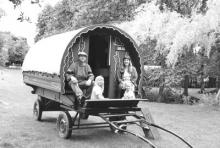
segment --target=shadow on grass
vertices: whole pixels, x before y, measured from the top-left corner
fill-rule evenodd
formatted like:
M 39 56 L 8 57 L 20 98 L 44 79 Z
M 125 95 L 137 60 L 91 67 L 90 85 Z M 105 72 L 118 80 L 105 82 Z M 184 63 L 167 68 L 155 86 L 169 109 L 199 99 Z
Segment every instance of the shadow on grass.
M 3 148 L 14 148 L 17 147 L 12 144 L 7 142 L 2 142 L 1 144 L 0 142 L 0 147 Z
M 42 122 L 55 123 L 56 123 L 57 119 L 58 118 L 51 117 L 47 117 L 45 118 L 44 118 L 40 121 Z
M 111 132 L 110 129 L 106 128 L 102 128 L 100 129 L 85 129 L 73 130 L 72 136 L 71 136 L 70 140 L 79 141 L 90 142 L 95 141 L 93 142 L 102 141 L 107 141 L 112 140 L 114 141 L 120 138 L 124 139 L 124 138 L 126 139 L 127 134 L 116 134 Z

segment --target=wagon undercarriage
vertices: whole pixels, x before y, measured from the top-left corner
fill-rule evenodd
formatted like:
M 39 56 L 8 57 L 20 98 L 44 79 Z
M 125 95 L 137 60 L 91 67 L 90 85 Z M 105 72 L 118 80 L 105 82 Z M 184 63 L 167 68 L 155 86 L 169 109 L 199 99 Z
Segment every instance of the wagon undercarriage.
M 86 100 L 84 106 L 77 109 L 75 107 L 71 107 L 60 103 L 59 111 L 63 111 L 59 115 L 57 119 L 57 126 L 58 132 L 60 137 L 67 139 L 71 137 L 73 130 L 90 129 L 97 128 L 110 128 L 111 131 L 118 134 L 127 133 L 135 136 L 139 138 L 150 145 L 151 147 L 156 148 L 156 146 L 149 139 L 153 140 L 159 138 L 159 134 L 156 128 L 163 130 L 175 136 L 181 140 L 185 143 L 190 147 L 193 147 L 184 140 L 184 139 L 174 133 L 159 126 L 155 124 L 152 118 L 150 113 L 144 114 L 141 109 L 137 105 L 139 101 L 147 101 L 142 99 L 129 100 L 113 99 L 107 99 L 105 100 Z M 39 104 L 34 104 L 34 115 L 36 120 L 40 120 L 42 113 L 44 107 Z M 84 123 L 80 121 L 83 119 L 88 119 L 89 116 L 93 116 L 100 117 L 103 121 L 88 123 Z M 130 126 L 135 126 L 141 128 L 143 132 L 143 134 L 136 133 L 129 129 Z M 75 115 L 72 118 L 69 111 L 76 111 Z M 36 116 L 40 113 L 40 117 Z
M 140 100 L 136 99 L 137 100 L 125 100 L 111 99 L 107 101 L 93 101 L 89 100 L 85 102 L 85 106 L 79 109 L 76 113 L 74 117 L 72 119 L 68 111 L 74 110 L 73 109 L 67 106 L 63 105 L 60 106 L 65 109 L 67 110 L 63 112 L 59 115 L 57 122 L 57 127 L 59 131 L 59 135 L 63 138 L 68 138 L 70 137 L 73 130 L 85 129 L 98 128 L 106 128 L 106 127 L 110 128 L 112 132 L 117 133 L 128 133 L 138 137 L 149 144 L 152 147 L 156 147 L 151 141 L 146 138 L 150 138 L 153 139 L 158 137 L 158 133 L 153 133 L 152 131 L 153 129 L 146 124 L 146 119 L 143 113 L 140 108 L 136 106 L 137 104 Z M 87 119 L 89 115 L 100 117 L 103 121 L 102 122 L 92 123 L 81 123 L 81 119 Z M 135 125 L 143 129 L 144 136 L 135 133 L 126 129 L 130 126 Z M 127 106 L 122 107 L 123 105 L 122 103 L 131 105 Z M 96 106 L 94 109 L 94 105 Z

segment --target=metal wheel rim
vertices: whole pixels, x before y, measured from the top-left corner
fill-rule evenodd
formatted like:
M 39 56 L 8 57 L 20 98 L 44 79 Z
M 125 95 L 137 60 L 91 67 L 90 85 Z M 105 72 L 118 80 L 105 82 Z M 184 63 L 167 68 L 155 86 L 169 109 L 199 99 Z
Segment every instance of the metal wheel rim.
M 59 123 L 59 130 L 61 133 L 65 133 L 67 129 L 67 121 L 66 123 L 65 119 L 61 119 Z

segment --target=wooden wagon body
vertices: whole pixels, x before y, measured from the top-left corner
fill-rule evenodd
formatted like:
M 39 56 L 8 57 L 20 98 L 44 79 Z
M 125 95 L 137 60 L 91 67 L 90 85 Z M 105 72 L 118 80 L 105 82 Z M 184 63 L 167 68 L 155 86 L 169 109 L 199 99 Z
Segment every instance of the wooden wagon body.
M 118 83 L 116 77 L 116 71 L 117 67 L 121 64 L 123 56 L 126 54 L 130 55 L 133 66 L 135 66 L 139 75 L 138 81 L 137 82 L 139 91 L 141 87 L 142 73 L 142 67 L 140 55 L 138 48 L 134 40 L 125 32 L 118 28 L 114 26 L 108 25 L 94 25 L 69 32 L 57 35 L 40 40 L 28 53 L 24 61 L 23 67 L 24 83 L 25 83 L 34 87 L 36 86 L 57 92 L 63 95 L 70 94 L 72 91 L 67 85 L 65 78 L 65 74 L 71 63 L 77 61 L 77 55 L 78 51 L 85 51 L 88 55 L 88 64 L 90 65 L 95 76 L 100 75 L 104 76 L 105 82 L 105 89 L 104 96 L 108 98 L 117 98 L 118 93 L 117 91 Z

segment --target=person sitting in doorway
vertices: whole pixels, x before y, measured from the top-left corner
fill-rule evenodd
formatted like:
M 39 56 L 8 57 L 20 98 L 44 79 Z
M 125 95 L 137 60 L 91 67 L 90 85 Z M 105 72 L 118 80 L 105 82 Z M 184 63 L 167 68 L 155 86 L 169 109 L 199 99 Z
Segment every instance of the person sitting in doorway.
M 123 96 L 122 99 L 135 99 L 134 89 L 134 85 L 129 81 L 125 81 L 124 83 L 125 91 Z
M 86 63 L 87 59 L 87 54 L 84 52 L 79 52 L 78 55 L 78 61 L 71 64 L 67 71 L 66 78 L 68 82 L 68 84 L 72 89 L 75 94 L 76 97 L 78 102 L 81 103 L 84 101 L 82 98 L 86 99 L 91 93 L 93 85 L 94 76 L 92 72 L 91 67 Z
M 131 87 L 131 89 L 135 90 L 136 84 L 136 83 L 138 76 L 136 69 L 134 66 L 132 66 L 131 60 L 129 55 L 126 54 L 123 59 L 123 63 L 121 67 L 117 69 L 117 77 L 119 84 L 120 99 L 122 96 L 123 98 L 124 93 L 126 89 L 126 83 L 132 85 L 128 87 Z
M 91 96 L 91 100 L 100 100 L 105 99 L 103 95 L 104 89 L 104 78 L 101 76 L 97 76 L 95 79 L 94 85 Z

